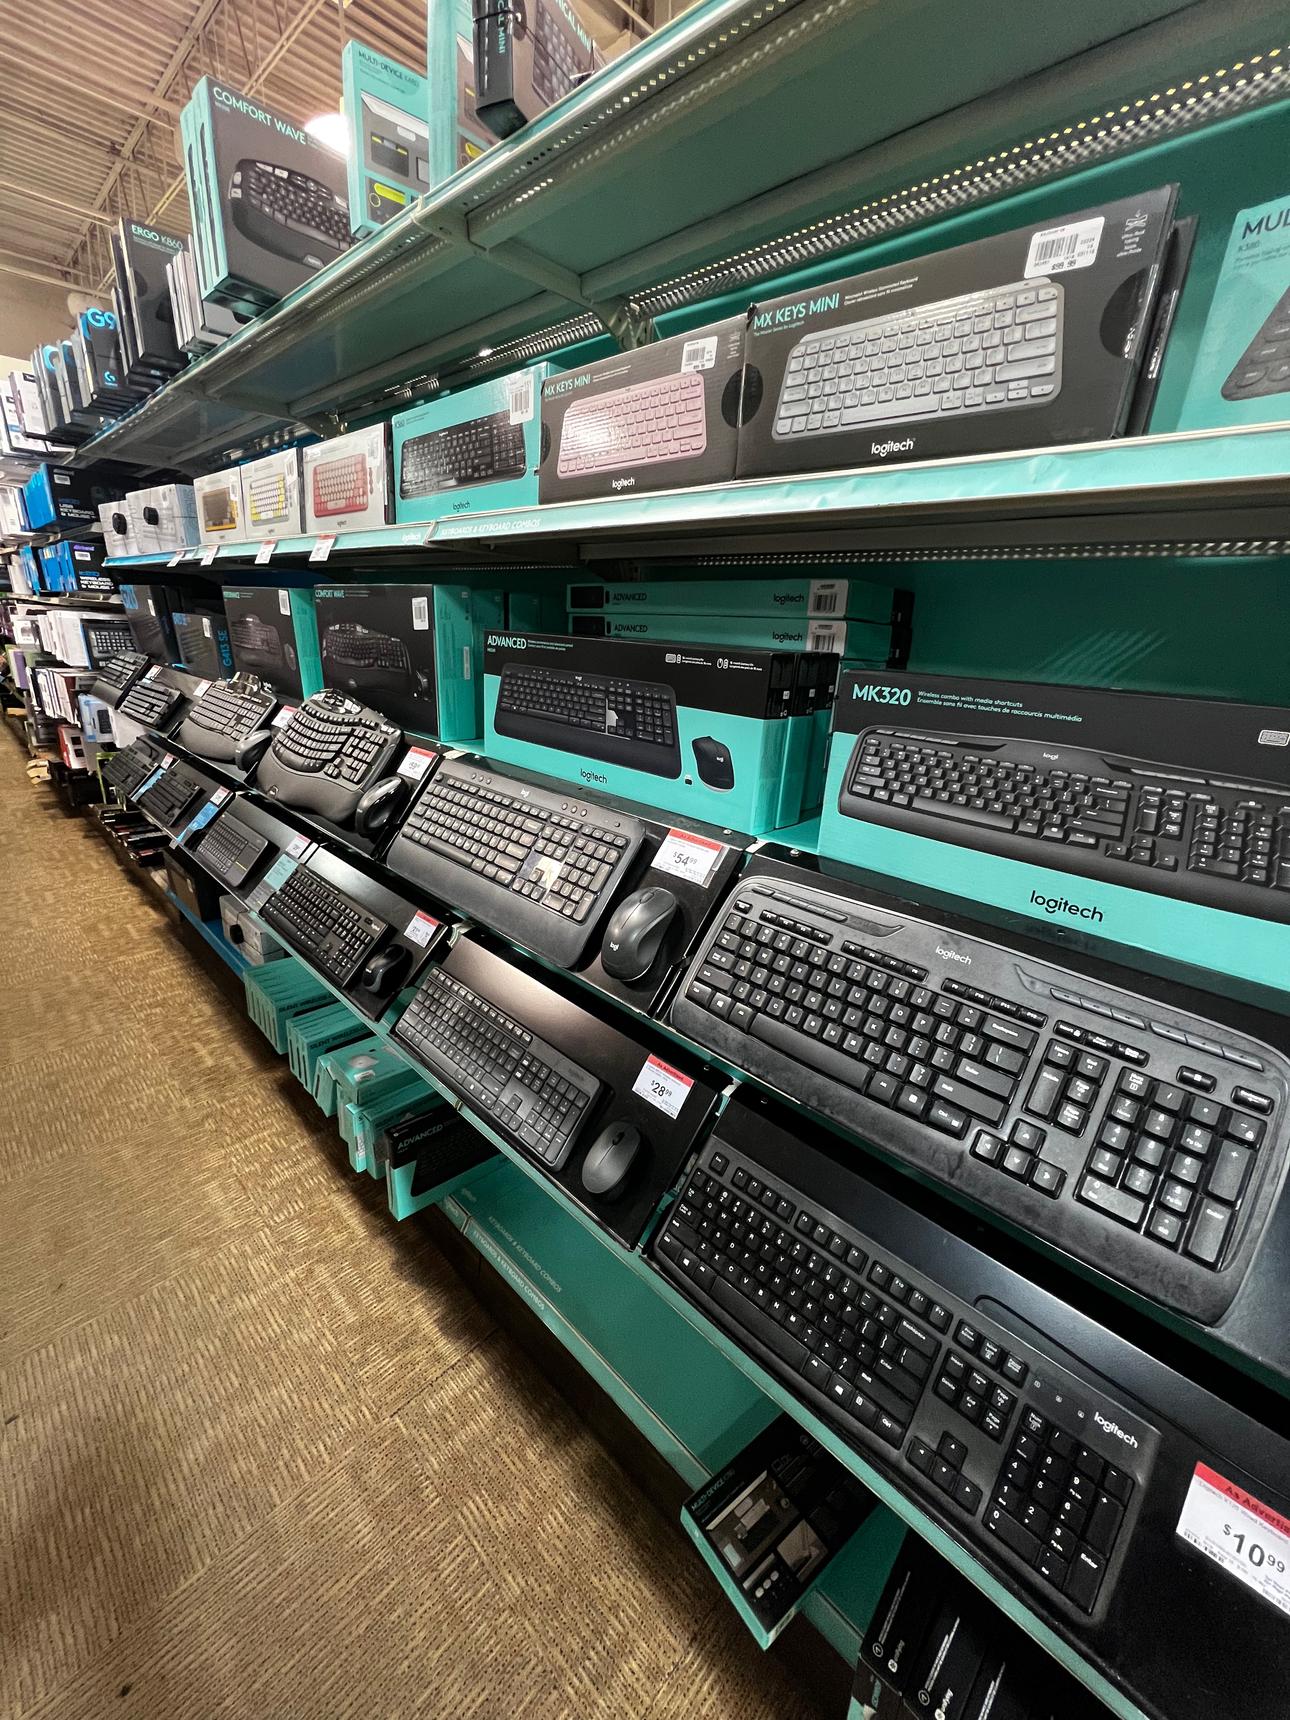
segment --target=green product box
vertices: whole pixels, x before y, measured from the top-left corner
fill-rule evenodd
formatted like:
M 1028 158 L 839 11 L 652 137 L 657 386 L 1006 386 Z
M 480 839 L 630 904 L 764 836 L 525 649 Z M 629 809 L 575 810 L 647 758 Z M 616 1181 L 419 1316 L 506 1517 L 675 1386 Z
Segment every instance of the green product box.
M 474 26 L 471 0 L 429 0 L 427 11 L 427 65 L 429 144 L 429 188 L 433 188 L 461 168 L 466 167 L 489 148 L 493 140 L 475 112 L 476 89 L 473 46 Z
M 342 51 L 342 106 L 349 123 L 348 192 L 352 226 L 357 236 L 375 232 L 430 187 L 429 152 L 429 87 L 427 79 L 400 63 L 378 53 L 356 39 L 349 40 Z
M 1242 211 L 1236 216 L 1197 352 L 1181 415 L 1180 430 L 1280 421 L 1290 410 L 1290 191 L 1284 196 Z
M 391 424 L 396 522 L 401 523 L 435 520 L 469 513 L 535 505 L 539 499 L 537 470 L 541 432 L 538 401 L 544 379 L 557 373 L 558 367 L 544 362 L 423 402 L 393 417 Z M 478 476 L 480 461 L 487 457 L 489 476 Z M 478 452 L 480 443 L 490 451 L 485 457 Z
M 735 599 L 742 615 L 845 619 L 890 625 L 895 616 L 896 594 L 890 586 L 864 581 L 787 576 L 774 578 L 720 579 L 688 578 L 680 576 L 664 579 L 650 578 L 623 582 L 581 581 L 568 584 L 566 601 L 570 612 L 651 613 L 724 616 Z
M 704 615 L 670 612 L 634 613 L 619 611 L 597 614 L 570 611 L 569 632 L 574 635 L 620 639 L 668 640 L 748 648 L 828 652 L 885 667 L 891 659 L 893 635 L 890 622 L 796 619 L 759 615 Z
M 296 702 L 321 690 L 324 684 L 314 592 L 274 586 L 222 587 L 233 664 L 238 673 L 253 676 L 267 683 L 282 699 Z

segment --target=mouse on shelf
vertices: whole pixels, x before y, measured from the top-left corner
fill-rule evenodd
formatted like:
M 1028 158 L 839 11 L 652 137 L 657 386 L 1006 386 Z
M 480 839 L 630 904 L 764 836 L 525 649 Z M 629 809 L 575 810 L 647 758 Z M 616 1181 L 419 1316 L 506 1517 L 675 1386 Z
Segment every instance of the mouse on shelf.
M 271 728 L 263 728 L 254 731 L 243 739 L 236 747 L 233 762 L 236 769 L 242 772 L 251 772 L 260 761 L 273 738 L 273 734 Z
M 620 904 L 609 920 L 602 944 L 601 961 L 606 972 L 613 977 L 630 982 L 642 978 L 654 963 L 665 936 L 679 908 L 678 898 L 668 889 L 652 886 L 628 895 Z
M 734 789 L 735 781 L 733 764 L 729 750 L 725 745 L 712 737 L 696 737 L 692 744 L 698 775 L 704 784 L 716 790 L 728 791 Z
M 603 1198 L 612 1197 L 621 1190 L 642 1146 L 641 1132 L 631 1122 L 619 1121 L 607 1123 L 586 1153 L 581 1172 L 581 1181 L 587 1191 Z
M 359 835 L 367 837 L 378 836 L 389 828 L 405 803 L 408 795 L 408 785 L 402 778 L 387 777 L 370 786 L 360 798 L 354 811 L 354 828 Z
M 379 999 L 393 995 L 411 965 L 411 953 L 404 946 L 391 945 L 371 956 L 361 971 L 359 983 L 363 989 Z

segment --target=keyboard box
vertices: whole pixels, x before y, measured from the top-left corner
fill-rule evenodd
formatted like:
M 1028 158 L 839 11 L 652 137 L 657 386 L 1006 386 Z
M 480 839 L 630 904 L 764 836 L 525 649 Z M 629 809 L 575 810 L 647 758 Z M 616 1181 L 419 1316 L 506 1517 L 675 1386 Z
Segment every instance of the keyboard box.
M 351 240 L 345 159 L 257 99 L 232 91 L 211 77 L 202 77 L 183 111 L 181 132 L 195 225 L 194 244 L 200 295 L 252 315 L 287 294 L 347 249 Z
M 430 190 L 461 168 L 467 166 L 493 144 L 493 138 L 476 113 L 472 0 L 440 0 L 427 8 L 427 62 Z
M 1170 233 L 1177 186 L 1167 185 L 1120 200 L 816 287 L 751 306 L 746 405 L 739 435 L 738 474 L 743 477 L 921 460 L 1101 439 L 1120 435 L 1130 405 Z M 868 334 L 862 355 L 872 376 L 874 360 L 907 360 L 892 380 L 869 388 L 858 378 L 853 405 L 836 389 L 840 334 Z M 972 345 L 1002 329 L 1004 317 L 1022 337 L 1003 344 L 1003 358 L 986 367 L 970 361 L 998 348 Z M 834 403 L 811 422 L 809 408 L 810 374 L 824 375 L 824 396 Z M 916 355 L 931 345 L 939 355 L 922 361 Z M 938 387 L 959 377 L 966 387 Z
M 426 78 L 355 39 L 345 43 L 341 58 L 343 112 L 348 116 L 350 138 L 347 162 L 348 198 L 356 237 L 376 231 L 429 189 L 429 86 Z
M 227 618 L 224 610 L 205 604 L 194 606 L 189 598 L 188 607 L 171 612 L 180 663 L 193 674 L 214 680 L 227 678 L 235 672 Z
M 780 803 L 798 653 L 749 649 L 735 652 L 707 646 L 489 632 L 484 639 L 485 750 L 490 757 L 753 835 L 772 829 Z M 584 720 L 573 724 L 574 707 L 585 707 Z
M 539 393 L 548 378 L 557 374 L 559 367 L 543 362 L 506 376 L 500 376 L 416 406 L 393 417 L 391 424 L 396 491 L 395 518 L 399 523 L 431 520 L 486 510 L 531 506 L 538 501 L 537 467 L 540 449 Z M 430 470 L 417 467 L 429 457 L 435 463 Z
M 178 237 L 123 217 L 111 239 L 117 278 L 132 357 L 127 361 L 130 380 L 169 375 L 179 369 L 182 363 L 176 342 L 175 320 L 166 278 L 166 265 L 184 246 Z
M 231 542 L 247 537 L 242 524 L 244 516 L 241 478 L 239 469 L 204 475 L 194 479 L 198 532 L 201 543 Z
M 299 700 L 321 690 L 323 683 L 314 592 L 283 587 L 238 587 L 222 588 L 233 661 L 237 672 L 266 681 L 281 697 Z
M 299 450 L 291 448 L 266 455 L 258 459 L 244 463 L 238 468 L 241 482 L 243 531 L 249 541 L 274 540 L 301 535 L 303 529 Z
M 889 664 L 893 654 L 892 625 L 876 622 L 788 620 L 777 617 L 736 615 L 732 616 L 618 612 L 597 614 L 570 612 L 567 628 L 572 635 L 595 638 L 659 640 L 769 649 L 826 651 L 878 666 Z
M 477 114 L 495 137 L 506 138 L 567 95 L 604 63 L 597 44 L 578 16 L 573 0 L 535 0 L 532 10 L 511 0 L 473 0 Z
M 1195 357 L 1179 423 L 1179 430 L 1285 420 L 1290 392 L 1290 298 L 1286 261 L 1288 195 L 1241 211 L 1236 215 Z
M 231 893 L 227 892 L 220 898 L 220 918 L 225 938 L 251 966 L 260 966 L 270 961 L 285 958 L 289 953 L 284 945 L 256 921 L 253 916 L 243 909 Z
M 24 505 L 31 530 L 35 531 L 96 522 L 100 505 L 119 496 L 120 490 L 94 477 L 86 470 L 42 463 L 35 467 L 23 486 Z
M 365 529 L 385 525 L 389 516 L 389 462 L 386 424 L 381 423 L 302 448 L 302 503 L 305 530 L 327 533 Z
M 184 599 L 178 591 L 166 586 L 129 583 L 119 587 L 130 632 L 139 651 L 157 663 L 172 664 L 178 662 L 178 649 L 171 617 L 174 608 L 183 609 Z
M 405 729 L 449 741 L 476 741 L 483 725 L 481 638 L 487 629 L 501 626 L 504 613 L 504 593 L 448 584 L 427 585 L 390 583 L 319 588 L 316 593 L 317 625 L 324 683 L 372 704 Z
M 737 600 L 740 615 L 789 619 L 850 620 L 893 625 L 908 594 L 875 582 L 841 579 L 817 579 L 795 576 L 760 578 L 753 575 L 746 579 L 652 578 L 616 581 L 578 581 L 566 585 L 568 611 L 591 614 L 659 613 L 690 616 L 713 615 L 723 618 Z
M 1290 802 L 1290 709 L 1207 699 L 921 674 L 856 672 L 844 674 L 835 707 L 818 851 L 872 870 L 1228 974 L 1283 987 L 1290 953 L 1290 837 L 1281 808 Z M 1115 812 L 1085 813 L 1081 830 L 1056 840 L 1014 831 L 991 808 L 992 796 L 982 792 L 940 814 L 868 795 L 856 773 L 863 748 L 890 744 L 890 735 L 905 749 L 924 737 L 931 746 L 1044 771 L 1109 779 L 1099 802 L 1129 802 L 1122 842 L 1117 841 Z M 1216 801 L 1227 819 L 1212 841 L 1205 834 L 1202 794 Z M 1201 842 L 1214 850 L 1200 871 L 1187 864 Z M 1181 810 L 1179 838 L 1168 836 L 1170 807 Z M 1230 878 L 1228 864 L 1242 865 L 1245 878 Z M 1172 870 L 1153 863 L 1170 857 L 1178 862 Z M 1151 830 L 1135 827 L 1139 810 Z M 1136 860 L 1111 851 L 1136 851 Z
M 736 317 L 612 356 L 547 380 L 542 389 L 541 457 L 538 473 L 539 499 L 544 503 L 721 482 L 734 477 L 747 337 L 745 318 Z
M 193 484 L 166 484 L 134 491 L 125 500 L 136 554 L 169 553 L 196 543 L 199 537 L 196 494 Z

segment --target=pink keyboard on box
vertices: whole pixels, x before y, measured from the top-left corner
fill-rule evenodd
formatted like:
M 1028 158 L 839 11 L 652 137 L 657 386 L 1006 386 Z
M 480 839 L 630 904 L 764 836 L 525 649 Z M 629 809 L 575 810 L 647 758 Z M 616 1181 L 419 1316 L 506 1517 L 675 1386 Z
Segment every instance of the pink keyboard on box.
M 367 462 L 363 455 L 353 455 L 320 464 L 313 470 L 313 514 L 318 518 L 358 511 L 366 507 L 370 499 Z
M 702 454 L 707 446 L 703 376 L 695 372 L 687 372 L 637 384 L 572 404 L 564 416 L 557 472 L 561 478 L 610 471 L 626 467 L 652 465 Z

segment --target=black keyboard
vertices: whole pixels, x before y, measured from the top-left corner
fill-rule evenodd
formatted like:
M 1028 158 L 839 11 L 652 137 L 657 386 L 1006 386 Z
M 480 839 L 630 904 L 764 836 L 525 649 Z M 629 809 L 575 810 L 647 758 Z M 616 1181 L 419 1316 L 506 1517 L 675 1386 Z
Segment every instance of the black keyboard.
M 258 768 L 255 787 L 286 804 L 314 811 L 337 824 L 348 822 L 365 790 L 386 774 L 402 743 L 402 732 L 377 713 L 335 692 L 323 691 L 304 701 L 275 735 Z
M 348 248 L 351 238 L 348 204 L 344 198 L 308 174 L 263 161 L 243 159 L 230 178 L 229 199 L 236 227 L 254 242 L 282 257 L 320 267 Z
M 133 637 L 127 624 L 95 620 L 83 622 L 83 630 L 90 657 L 96 666 L 96 674 L 103 675 L 103 669 L 97 665 L 117 660 L 120 655 L 133 653 Z
M 112 656 L 95 670 L 96 679 L 114 692 L 120 693 L 130 686 L 146 669 L 149 661 L 146 655 L 128 649 Z
M 250 612 L 235 617 L 229 624 L 230 644 L 240 668 L 248 669 L 263 668 L 270 670 L 280 670 L 284 664 L 283 642 L 276 628 Z
M 533 1033 L 455 979 L 435 969 L 425 979 L 394 1029 L 395 1036 L 455 1093 L 468 1100 L 491 1121 L 503 1127 L 547 1167 L 557 1169 L 566 1162 L 602 1085 L 598 1080 Z
M 239 748 L 251 734 L 266 727 L 278 703 L 273 695 L 259 687 L 234 681 L 213 683 L 187 713 L 176 734 L 179 743 L 200 756 L 214 761 L 227 762 L 234 759 Z
M 202 834 L 193 851 L 195 857 L 216 880 L 231 889 L 239 889 L 268 847 L 267 840 L 238 820 L 235 815 L 226 812 Z
M 138 804 L 152 820 L 168 830 L 176 829 L 206 792 L 202 785 L 191 777 L 179 765 L 172 765 L 160 775 L 158 779 L 139 799 Z
M 1290 789 L 1078 748 L 1009 739 L 945 736 L 879 728 L 858 735 L 838 806 L 846 815 L 1215 907 L 1290 921 Z
M 387 928 L 384 922 L 358 906 L 340 892 L 298 865 L 280 888 L 259 911 L 265 921 L 337 987 L 345 988 L 357 975 Z
M 154 680 L 140 679 L 127 689 L 117 708 L 123 714 L 145 727 L 158 727 L 173 713 L 183 696 L 178 690 Z
M 413 437 L 402 444 L 400 464 L 400 496 L 407 500 L 453 488 L 468 487 L 521 477 L 527 469 L 523 424 L 511 424 L 509 412 L 503 411 Z
M 677 733 L 675 695 L 671 686 L 557 669 L 508 666 L 502 672 L 493 723 L 498 734 L 672 778 L 681 775 L 681 758 Z
M 549 106 L 570 92 L 586 75 L 590 67 L 590 53 L 582 51 L 560 14 L 542 0 L 536 0 L 536 25 L 533 36 L 532 82 L 535 95 L 544 106 Z
M 1290 290 L 1286 291 L 1275 307 L 1223 385 L 1221 392 L 1225 399 L 1239 401 L 1290 391 Z
M 407 645 L 400 639 L 355 623 L 335 623 L 326 630 L 322 643 L 322 660 L 325 679 L 332 684 L 356 687 L 367 683 L 396 688 L 410 686 L 414 677 Z
M 723 1138 L 719 1129 L 666 1217 L 653 1248 L 657 1264 L 710 1318 L 861 1452 L 891 1471 L 910 1495 L 928 1495 L 964 1535 L 1022 1573 L 1048 1600 L 1083 1617 L 1105 1615 L 1135 1526 L 1159 1442 L 1156 1430 L 1010 1330 L 915 1271 L 855 1221 L 865 1213 L 864 1187 L 811 1147 L 777 1131 L 785 1162 L 769 1166 Z
M 447 759 L 428 782 L 386 856 L 386 865 L 442 899 L 562 967 L 573 967 L 582 956 L 614 892 L 639 851 L 644 832 L 639 820 L 596 808 L 569 795 L 523 784 L 488 768 Z
M 103 780 L 128 800 L 138 788 L 159 766 L 160 760 L 150 752 L 146 753 L 131 746 L 114 753 L 102 767 Z
M 1238 1032 L 991 941 L 870 906 L 862 897 L 765 875 L 742 880 L 687 973 L 670 1015 L 675 1028 L 890 1154 L 1170 1308 L 1212 1324 L 1232 1302 L 1285 1168 L 1290 1065 L 1278 1052 Z

